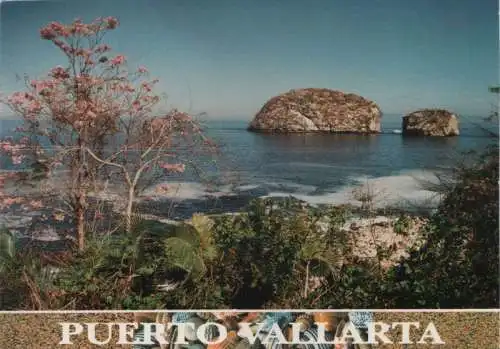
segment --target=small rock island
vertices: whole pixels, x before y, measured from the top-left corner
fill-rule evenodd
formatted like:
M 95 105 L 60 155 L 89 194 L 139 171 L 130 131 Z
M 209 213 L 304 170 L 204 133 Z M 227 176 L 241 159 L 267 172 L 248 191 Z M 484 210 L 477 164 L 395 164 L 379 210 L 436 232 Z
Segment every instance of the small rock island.
M 248 127 L 248 131 L 272 133 L 295 133 L 318 132 L 345 133 L 357 133 L 361 134 L 380 133 L 381 111 L 377 104 L 356 94 L 321 88 L 305 88 L 291 90 L 283 94 L 271 98 L 256 115 Z
M 442 109 L 422 109 L 411 113 L 403 117 L 402 126 L 402 134 L 408 136 L 439 136 L 443 137 L 454 136 L 459 136 L 459 126 L 458 117 L 449 111 Z

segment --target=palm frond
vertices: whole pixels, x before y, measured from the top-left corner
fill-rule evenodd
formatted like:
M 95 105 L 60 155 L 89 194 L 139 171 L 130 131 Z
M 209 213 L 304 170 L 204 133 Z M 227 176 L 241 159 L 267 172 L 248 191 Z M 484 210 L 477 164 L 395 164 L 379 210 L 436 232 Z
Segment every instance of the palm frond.
M 0 258 L 7 258 L 9 259 L 14 258 L 16 250 L 15 243 L 15 238 L 13 234 L 6 228 L 2 228 L 1 230 L 0 228 Z
M 194 214 L 189 222 L 196 230 L 200 236 L 202 240 L 212 235 L 212 228 L 214 227 L 215 223 L 213 220 L 205 215 L 201 214 Z
M 201 214 L 194 214 L 191 219 L 189 223 L 195 228 L 198 234 L 200 244 L 201 252 L 204 258 L 211 260 L 215 259 L 217 256 L 217 250 L 215 247 L 213 235 L 213 229 L 215 222 L 210 218 L 205 215 Z
M 172 237 L 165 240 L 165 255 L 169 264 L 182 269 L 190 273 L 195 278 L 199 277 L 205 273 L 206 267 L 202 257 L 197 252 L 196 248 L 186 240 L 176 237 Z
M 201 240 L 199 235 L 198 232 L 194 226 L 188 223 L 184 223 L 177 226 L 173 229 L 173 237 L 178 237 L 176 238 L 182 239 L 192 245 L 198 248 L 201 244 Z
M 321 267 L 321 269 L 325 269 L 329 271 L 333 272 L 341 259 L 341 256 L 334 249 L 330 248 L 324 243 L 317 239 L 310 239 L 303 244 L 299 252 L 299 258 L 304 262 L 308 262 L 310 261 L 318 263 Z

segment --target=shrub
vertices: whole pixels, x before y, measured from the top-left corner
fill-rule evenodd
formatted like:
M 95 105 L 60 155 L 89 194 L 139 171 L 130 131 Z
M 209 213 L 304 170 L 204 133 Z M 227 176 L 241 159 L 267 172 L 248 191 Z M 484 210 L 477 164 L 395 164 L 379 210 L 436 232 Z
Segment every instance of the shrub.
M 461 166 L 455 169 L 453 185 L 446 191 L 442 202 L 426 227 L 425 236 L 428 242 L 418 249 L 412 249 L 410 256 L 401 263 L 401 272 L 392 274 L 390 281 L 394 282 L 391 293 L 387 295 L 395 300 L 395 307 L 485 308 L 490 307 L 498 307 L 498 287 L 499 283 L 498 254 L 499 237 L 498 222 L 498 149 L 491 148 L 481 155 L 475 163 Z

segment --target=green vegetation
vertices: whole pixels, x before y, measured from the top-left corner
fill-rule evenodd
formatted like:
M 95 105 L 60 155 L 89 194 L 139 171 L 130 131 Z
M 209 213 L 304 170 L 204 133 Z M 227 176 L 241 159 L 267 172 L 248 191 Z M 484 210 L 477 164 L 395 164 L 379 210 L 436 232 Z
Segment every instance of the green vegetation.
M 396 308 L 411 305 L 431 308 L 435 307 L 458 308 L 466 307 L 479 308 L 498 307 L 499 262 L 498 189 L 498 150 L 492 147 L 479 157 L 478 161 L 465 167 L 461 166 L 455 170 L 455 185 L 450 188 L 440 206 L 425 229 L 425 235 L 428 242 L 422 248 L 412 251 L 410 258 L 404 261 L 404 271 L 398 281 L 398 287 L 393 290 Z
M 312 207 L 296 200 L 254 200 L 241 214 L 214 216 L 195 215 L 191 220 L 177 225 L 169 225 L 141 218 L 135 220 L 130 235 L 124 231 L 90 239 L 85 250 L 68 253 L 63 257 L 41 258 L 41 252 L 16 249 L 14 236 L 4 229 L 0 233 L 0 308 L 5 309 L 132 309 L 173 308 L 248 308 L 271 307 L 300 308 L 371 308 L 375 307 L 416 308 L 477 308 L 498 307 L 498 179 L 498 152 L 494 147 L 477 158 L 476 162 L 455 168 L 453 185 L 446 184 L 443 201 L 423 229 L 425 245 L 411 247 L 399 265 L 381 269 L 376 259 L 361 259 L 354 255 L 345 232 L 341 228 L 353 212 L 347 207 Z M 394 230 L 399 234 L 406 234 L 411 227 L 411 219 L 403 214 L 394 222 Z M 387 254 L 392 251 L 379 249 L 378 254 Z

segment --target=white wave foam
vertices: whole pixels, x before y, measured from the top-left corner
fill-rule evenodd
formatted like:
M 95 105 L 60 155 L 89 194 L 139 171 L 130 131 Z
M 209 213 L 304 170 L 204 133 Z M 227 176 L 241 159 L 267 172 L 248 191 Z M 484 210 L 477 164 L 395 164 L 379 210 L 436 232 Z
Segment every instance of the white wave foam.
M 318 168 L 345 168 L 345 166 L 328 164 L 319 163 L 303 162 L 289 162 L 285 163 L 277 163 L 267 166 L 274 166 L 272 167 L 283 166 L 293 166 L 297 167 Z
M 431 206 L 435 206 L 440 199 L 435 192 L 423 188 L 423 182 L 434 183 L 438 182 L 436 176 L 430 172 L 422 171 L 409 171 L 397 175 L 373 178 L 361 177 L 354 177 L 353 180 L 358 184 L 346 186 L 336 191 L 319 195 L 315 195 L 310 193 L 302 194 L 278 192 L 272 192 L 264 197 L 282 197 L 291 196 L 314 205 L 323 204 L 344 204 L 361 205 L 359 198 L 363 195 L 368 195 L 372 196 L 373 206 L 377 207 L 396 206 L 409 204 Z
M 330 193 L 318 195 L 312 195 L 291 193 L 279 192 L 272 192 L 267 195 L 261 197 L 263 198 L 284 197 L 293 197 L 300 200 L 307 202 L 312 205 L 329 204 L 333 205 L 348 204 L 350 199 L 350 195 L 346 195 L 346 193 L 340 192 L 334 193 Z M 353 201 L 352 204 L 356 204 Z
M 167 199 L 179 201 L 186 200 L 200 200 L 205 199 L 208 197 L 216 197 L 236 195 L 231 189 L 231 186 L 228 185 L 220 187 L 215 190 L 212 189 L 208 186 L 198 182 L 169 182 L 160 184 L 146 191 L 142 196 L 145 197 L 149 197 L 157 199 Z M 162 186 L 166 186 L 167 190 L 156 191 Z
M 248 191 L 260 188 L 260 185 L 256 184 L 248 184 L 246 185 L 242 185 L 235 187 L 235 190 L 238 191 Z
M 248 184 L 237 186 L 228 185 L 212 188 L 201 183 L 193 182 L 173 182 L 166 183 L 169 189 L 165 192 L 156 193 L 154 188 L 144 194 L 144 196 L 159 199 L 167 199 L 179 201 L 186 200 L 201 200 L 211 197 L 234 196 L 246 191 L 263 187 L 272 189 L 267 195 L 261 196 L 262 198 L 277 197 L 287 197 L 291 196 L 314 205 L 323 204 L 331 204 L 335 205 L 344 204 L 361 205 L 361 196 L 366 195 L 372 196 L 372 206 L 379 207 L 409 205 L 418 205 L 433 206 L 440 200 L 433 191 L 423 188 L 423 183 L 436 183 L 437 178 L 432 172 L 420 170 L 405 171 L 397 175 L 371 178 L 367 177 L 351 177 L 347 180 L 353 184 L 322 194 L 315 194 L 317 187 L 310 185 L 304 185 L 287 181 L 279 182 L 270 182 L 259 184 Z
M 293 189 L 295 193 L 300 193 L 305 194 L 313 192 L 317 189 L 317 187 L 313 185 L 300 184 L 295 182 L 289 181 L 282 181 L 278 182 L 263 182 L 262 185 L 269 188 L 288 188 Z

